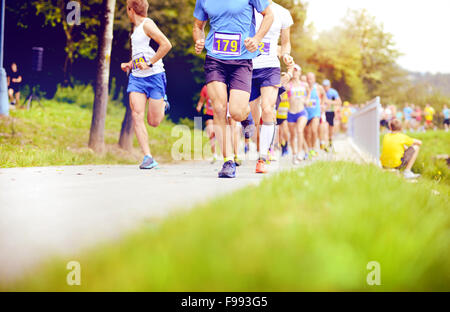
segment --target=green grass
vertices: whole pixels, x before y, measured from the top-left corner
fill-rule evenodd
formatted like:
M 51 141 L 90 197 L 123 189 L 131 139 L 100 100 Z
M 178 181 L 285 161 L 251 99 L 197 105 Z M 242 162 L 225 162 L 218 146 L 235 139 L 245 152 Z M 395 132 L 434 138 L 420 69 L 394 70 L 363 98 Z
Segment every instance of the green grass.
M 43 102 L 45 109 L 35 106 L 31 111 L 21 110 L 10 111 L 10 118 L 0 118 L 0 168 L 18 167 L 101 164 L 135 164 L 139 162 L 142 156 L 135 137 L 134 142 L 134 151 L 126 152 L 118 148 L 118 141 L 125 108 L 109 105 L 106 121 L 105 132 L 106 153 L 100 155 L 93 153 L 87 146 L 92 115 L 92 110 L 73 104 L 66 104 L 52 100 Z M 171 161 L 171 148 L 178 137 L 171 136 L 171 132 L 174 126 L 172 122 L 166 120 L 157 128 L 148 128 L 152 153 L 159 161 L 166 162 Z
M 219 198 L 188 212 L 170 217 L 162 222 L 148 221 L 142 229 L 124 239 L 85 251 L 80 255 L 54 260 L 14 285 L 4 286 L 4 290 L 111 291 L 389 291 L 413 291 L 450 290 L 450 220 L 448 206 L 450 187 L 424 179 L 415 184 L 407 183 L 404 179 L 373 166 L 365 166 L 347 163 L 317 163 L 303 169 L 281 173 L 264 181 L 258 186 L 250 186 L 231 195 Z M 66 263 L 71 260 L 79 260 L 82 271 L 82 287 L 68 287 L 66 283 Z M 381 286 L 369 287 L 366 282 L 367 263 L 377 260 L 381 266 Z
M 424 142 L 418 158 L 413 168 L 413 171 L 420 173 L 425 177 L 445 184 L 450 185 L 450 169 L 445 160 L 441 160 L 435 159 L 435 156 L 440 155 L 450 155 L 450 132 L 446 132 L 441 130 L 442 131 L 429 131 L 425 133 L 409 133 L 410 136 Z

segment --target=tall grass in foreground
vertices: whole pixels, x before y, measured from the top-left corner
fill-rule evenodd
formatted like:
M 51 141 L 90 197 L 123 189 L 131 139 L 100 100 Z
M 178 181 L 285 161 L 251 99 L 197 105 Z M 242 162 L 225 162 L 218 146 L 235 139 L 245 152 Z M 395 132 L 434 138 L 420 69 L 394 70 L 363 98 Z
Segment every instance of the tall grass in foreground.
M 384 291 L 413 291 L 450 290 L 450 240 L 449 187 L 424 180 L 411 184 L 393 174 L 382 171 L 375 167 L 344 163 L 317 163 L 306 168 L 279 174 L 266 180 L 260 186 L 250 186 L 231 195 L 219 198 L 184 214 L 174 216 L 161 223 L 149 222 L 136 233 L 121 240 L 87 251 L 82 254 L 53 261 L 42 270 L 29 276 L 18 284 L 8 286 L 7 290 L 120 291 Z M 79 260 L 82 270 L 82 287 L 66 286 L 66 263 L 71 260 Z M 377 261 L 381 266 L 381 286 L 367 286 L 367 263 Z

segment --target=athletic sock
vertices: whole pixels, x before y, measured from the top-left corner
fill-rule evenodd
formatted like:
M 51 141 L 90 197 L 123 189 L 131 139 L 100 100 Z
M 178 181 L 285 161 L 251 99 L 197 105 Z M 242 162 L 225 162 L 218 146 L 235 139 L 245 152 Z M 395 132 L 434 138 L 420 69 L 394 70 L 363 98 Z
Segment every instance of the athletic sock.
M 225 158 L 224 159 L 224 163 L 228 162 L 229 161 L 233 161 L 234 163 L 234 158 L 232 157 L 227 157 Z
M 145 156 L 148 157 L 153 158 L 151 154 L 149 154 L 147 155 Z
M 266 157 L 267 160 L 267 158 L 270 146 L 272 142 L 274 134 L 274 130 L 275 126 L 273 123 L 265 123 L 261 126 L 260 141 L 260 153 L 261 157 Z

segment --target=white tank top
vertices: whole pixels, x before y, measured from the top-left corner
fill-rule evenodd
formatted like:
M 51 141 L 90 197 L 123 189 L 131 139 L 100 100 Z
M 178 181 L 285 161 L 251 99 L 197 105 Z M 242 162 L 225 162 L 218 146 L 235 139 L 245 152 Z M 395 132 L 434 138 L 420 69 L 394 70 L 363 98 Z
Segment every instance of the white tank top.
M 155 54 L 159 47 L 158 43 L 147 36 L 144 30 L 144 24 L 149 21 L 152 21 L 148 18 L 145 18 L 143 22 L 135 28 L 133 34 L 131 35 L 132 57 L 133 66 L 132 73 L 133 76 L 141 78 L 150 76 L 164 72 L 164 65 L 162 59 L 155 63 L 153 67 L 145 70 L 141 70 L 137 68 L 135 64 L 140 61 L 144 61 L 148 64 Z

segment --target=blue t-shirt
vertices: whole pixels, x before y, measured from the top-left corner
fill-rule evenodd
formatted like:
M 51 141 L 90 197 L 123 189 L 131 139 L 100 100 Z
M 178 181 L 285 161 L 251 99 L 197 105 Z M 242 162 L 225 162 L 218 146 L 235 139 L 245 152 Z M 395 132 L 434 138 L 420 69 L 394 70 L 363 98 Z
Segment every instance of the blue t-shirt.
M 220 59 L 227 60 L 248 59 L 252 59 L 260 55 L 259 50 L 251 54 L 245 47 L 244 40 L 255 35 L 255 25 L 256 25 L 254 9 L 262 13 L 269 5 L 269 0 L 234 0 L 230 1 L 208 0 L 197 0 L 194 12 L 194 17 L 201 21 L 205 21 L 209 20 L 210 26 L 210 31 L 207 36 L 205 43 L 205 47 L 207 51 L 207 55 Z
M 337 100 L 339 98 L 339 94 L 335 89 L 331 88 L 326 92 L 326 94 L 328 99 L 331 100 Z
M 443 109 L 444 119 L 450 119 L 450 109 L 446 108 L 448 109 Z
M 405 120 L 411 120 L 412 118 L 413 109 L 409 107 L 405 107 L 404 110 L 404 114 Z
M 326 92 L 327 99 L 332 100 L 336 100 L 340 98 L 339 94 L 335 89 L 331 88 Z M 335 110 L 334 104 L 327 109 L 327 112 L 334 112 Z

